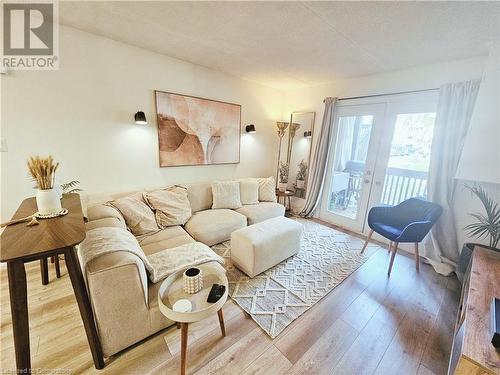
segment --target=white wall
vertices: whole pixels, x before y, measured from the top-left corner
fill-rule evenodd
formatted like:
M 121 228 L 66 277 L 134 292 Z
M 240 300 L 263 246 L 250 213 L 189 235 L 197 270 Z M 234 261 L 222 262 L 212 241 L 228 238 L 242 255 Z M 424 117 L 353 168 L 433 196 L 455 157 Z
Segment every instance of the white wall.
M 481 78 L 486 57 L 477 58 L 423 66 L 414 68 L 387 73 L 341 80 L 328 84 L 289 91 L 285 95 L 285 116 L 292 111 L 316 111 L 316 125 L 321 124 L 324 109 L 323 99 L 329 96 L 346 97 L 381 94 L 423 89 L 436 88 L 445 83 L 450 82 Z
M 60 29 L 60 71 L 17 71 L 1 78 L 1 136 L 7 139 L 9 151 L 1 153 L 1 220 L 10 218 L 22 199 L 33 194 L 32 184 L 27 177 L 26 160 L 31 155 L 53 155 L 61 164 L 59 176 L 61 182 L 78 179 L 86 192 L 116 191 L 149 186 L 161 186 L 176 183 L 247 176 L 274 176 L 277 145 L 275 121 L 282 118 L 282 104 L 283 96 L 281 92 L 205 68 L 63 26 Z M 158 162 L 158 147 L 156 123 L 154 112 L 154 89 L 209 98 L 242 104 L 241 164 L 230 165 L 160 168 Z M 138 110 L 144 110 L 150 126 L 141 126 L 133 124 L 133 114 Z M 245 134 L 244 125 L 255 123 L 257 134 Z
M 287 92 L 285 96 L 285 105 L 284 116 L 293 111 L 316 111 L 315 133 L 318 134 L 324 110 L 323 99 L 328 96 L 337 97 L 347 97 L 389 93 L 423 89 L 436 88 L 445 83 L 481 78 L 487 56 L 476 58 L 431 65 L 388 73 L 343 80 L 328 84 Z M 455 209 L 459 244 L 470 240 L 462 229 L 471 220 L 467 213 L 483 210 L 480 203 L 463 189 L 463 181 L 459 181 L 456 192 Z M 467 139 L 468 144 L 482 145 L 485 134 L 498 135 L 500 125 L 487 132 L 477 132 L 471 128 L 471 138 Z M 500 204 L 500 189 L 499 185 L 488 184 L 484 186 Z M 475 166 L 480 165 L 481 161 L 477 159 Z M 294 209 L 301 209 L 297 205 Z
M 500 184 L 500 43 L 496 43 L 491 45 L 489 57 L 486 62 L 481 84 L 474 109 L 471 119 L 471 127 L 467 141 L 465 142 L 464 149 L 457 174 L 459 178 L 467 180 L 475 180 L 487 182 L 494 184 Z

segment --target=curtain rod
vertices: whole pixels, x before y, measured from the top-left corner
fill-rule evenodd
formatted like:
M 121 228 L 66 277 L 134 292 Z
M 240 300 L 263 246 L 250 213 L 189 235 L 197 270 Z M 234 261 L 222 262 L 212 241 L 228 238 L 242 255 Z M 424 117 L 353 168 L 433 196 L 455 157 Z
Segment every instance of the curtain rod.
M 350 97 L 339 98 L 338 100 L 349 100 L 356 99 L 369 98 L 376 97 L 393 95 L 404 94 L 415 93 L 440 90 L 438 89 L 440 88 L 432 88 L 428 89 L 424 89 L 407 91 L 395 92 L 391 93 L 379 94 L 360 96 Z M 324 99 L 323 102 L 325 101 Z

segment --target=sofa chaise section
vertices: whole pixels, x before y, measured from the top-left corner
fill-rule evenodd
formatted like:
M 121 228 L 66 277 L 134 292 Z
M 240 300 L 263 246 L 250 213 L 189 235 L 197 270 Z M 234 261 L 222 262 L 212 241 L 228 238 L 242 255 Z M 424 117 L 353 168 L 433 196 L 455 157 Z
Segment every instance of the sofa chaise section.
M 237 212 L 243 215 L 247 218 L 247 224 L 251 225 L 276 217 L 284 216 L 285 212 L 285 207 L 281 204 L 274 202 L 261 202 L 257 204 L 248 205 L 244 205 L 240 208 L 235 210 Z
M 165 249 L 173 248 L 179 246 L 196 241 L 180 226 L 171 226 L 152 234 L 138 238 L 139 244 L 146 255 L 149 255 Z
M 247 226 L 247 219 L 244 215 L 229 209 L 210 209 L 194 213 L 185 225 L 186 231 L 196 240 L 210 246 L 229 240 L 233 231 Z

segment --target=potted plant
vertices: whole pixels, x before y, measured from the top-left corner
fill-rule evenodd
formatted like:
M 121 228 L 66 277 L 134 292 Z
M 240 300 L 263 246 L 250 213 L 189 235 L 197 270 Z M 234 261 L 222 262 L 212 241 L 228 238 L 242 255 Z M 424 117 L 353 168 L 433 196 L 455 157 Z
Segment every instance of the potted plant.
M 289 167 L 287 163 L 283 162 L 280 162 L 279 173 L 279 178 L 278 189 L 283 192 L 286 191 L 288 182 Z
M 307 174 L 307 164 L 303 159 L 298 165 L 298 169 L 296 177 L 296 187 L 302 190 L 305 186 L 305 182 Z
M 61 195 L 64 194 L 68 194 L 81 192 L 83 190 L 77 187 L 80 183 L 80 181 L 76 180 L 74 180 L 67 183 L 64 183 L 60 185 L 61 191 Z
M 59 193 L 54 187 L 55 185 L 55 174 L 58 168 L 59 164 L 54 162 L 53 158 L 50 155 L 44 158 L 38 156 L 30 157 L 27 163 L 29 172 L 36 184 L 37 192 L 36 197 L 36 201 L 39 213 L 43 215 L 48 215 L 60 212 L 62 209 Z
M 476 221 L 464 227 L 469 235 L 480 240 L 489 239 L 489 246 L 481 245 L 492 250 L 499 251 L 500 239 L 500 206 L 487 193 L 480 185 L 469 186 L 469 185 L 464 186 L 475 196 L 480 200 L 485 210 L 485 214 L 481 213 L 474 213 L 470 214 Z M 464 277 L 472 255 L 475 243 L 465 243 L 460 254 L 456 272 L 460 281 L 463 281 Z

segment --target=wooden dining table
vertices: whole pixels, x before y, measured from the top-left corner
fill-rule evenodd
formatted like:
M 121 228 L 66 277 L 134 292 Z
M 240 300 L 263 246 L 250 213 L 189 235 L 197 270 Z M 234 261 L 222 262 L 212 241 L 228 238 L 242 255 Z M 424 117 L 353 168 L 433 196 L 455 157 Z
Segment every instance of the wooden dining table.
M 97 332 L 93 314 L 75 247 L 85 239 L 86 233 L 80 198 L 79 194 L 65 194 L 62 199 L 62 206 L 70 211 L 67 215 L 49 219 L 39 219 L 39 225 L 29 226 L 23 223 L 8 226 L 0 236 L 0 262 L 6 262 L 7 266 L 13 334 L 15 350 L 16 366 L 19 373 L 30 373 L 31 365 L 26 272 L 25 263 L 39 260 L 43 270 L 46 266 L 47 258 L 63 254 L 86 333 L 95 367 L 101 370 L 104 366 L 104 360 L 101 346 Z M 37 211 L 36 199 L 32 197 L 24 200 L 12 218 L 17 219 L 31 215 Z

